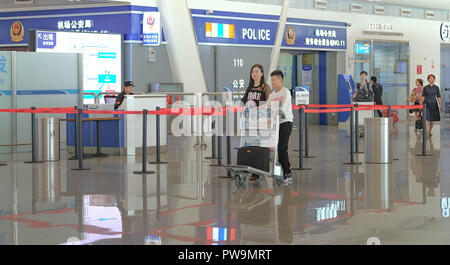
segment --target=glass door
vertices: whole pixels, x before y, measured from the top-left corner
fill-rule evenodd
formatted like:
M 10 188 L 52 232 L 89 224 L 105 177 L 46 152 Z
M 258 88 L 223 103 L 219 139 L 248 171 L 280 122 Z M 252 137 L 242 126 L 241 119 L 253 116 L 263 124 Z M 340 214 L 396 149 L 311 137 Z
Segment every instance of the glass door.
M 374 50 L 374 68 L 375 70 L 374 75 L 378 78 L 378 82 L 383 86 L 383 91 L 382 100 L 385 105 L 405 104 L 408 95 L 408 91 L 409 50 L 409 45 L 406 43 L 391 43 L 373 42 Z
M 391 42 L 387 42 L 365 41 L 359 40 L 355 42 L 355 59 L 354 76 L 355 82 L 359 82 L 359 76 L 361 71 L 365 71 L 368 72 L 368 81 L 370 81 L 370 77 L 373 76 L 377 77 L 377 82 L 383 86 L 383 91 L 382 100 L 385 105 L 398 105 L 405 104 L 407 98 L 409 94 L 409 43 Z M 398 111 L 402 112 L 406 115 L 406 111 Z

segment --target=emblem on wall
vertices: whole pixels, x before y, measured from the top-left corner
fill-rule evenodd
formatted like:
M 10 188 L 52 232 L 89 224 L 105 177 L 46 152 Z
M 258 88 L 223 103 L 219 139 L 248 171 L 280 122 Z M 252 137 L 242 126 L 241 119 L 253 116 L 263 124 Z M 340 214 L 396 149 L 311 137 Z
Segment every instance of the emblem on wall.
M 294 27 L 290 26 L 288 26 L 286 32 L 286 43 L 289 45 L 294 45 L 295 43 L 295 39 L 296 39 Z
M 20 21 L 16 21 L 11 25 L 10 32 L 11 40 L 14 42 L 19 42 L 23 41 L 24 35 L 24 28 L 21 22 Z
M 447 41 L 450 40 L 450 24 L 445 22 L 441 24 L 441 28 L 440 32 L 441 38 L 443 41 Z

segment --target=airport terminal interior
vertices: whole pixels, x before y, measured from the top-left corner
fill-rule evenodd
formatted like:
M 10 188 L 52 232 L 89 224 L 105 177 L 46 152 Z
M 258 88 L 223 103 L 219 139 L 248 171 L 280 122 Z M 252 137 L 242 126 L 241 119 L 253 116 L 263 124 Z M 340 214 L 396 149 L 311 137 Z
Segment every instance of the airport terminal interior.
M 0 197 L 0 245 L 434 245 L 449 245 L 450 239 L 450 2 L 443 0 L 181 0 L 3 0 L 0 4 Z

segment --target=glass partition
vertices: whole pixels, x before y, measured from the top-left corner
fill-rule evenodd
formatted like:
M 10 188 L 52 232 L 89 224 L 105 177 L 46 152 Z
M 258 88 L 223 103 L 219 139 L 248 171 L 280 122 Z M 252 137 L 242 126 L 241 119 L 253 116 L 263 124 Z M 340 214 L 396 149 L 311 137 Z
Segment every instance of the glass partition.
M 11 108 L 11 52 L 0 51 L 0 109 L 7 109 Z M 11 123 L 11 113 L 0 112 L 0 119 L 4 125 L 0 132 L 0 153 L 9 153 L 12 149 L 9 147 L 2 147 L 1 145 L 10 144 L 12 139 L 11 138 L 11 127 L 9 126 Z

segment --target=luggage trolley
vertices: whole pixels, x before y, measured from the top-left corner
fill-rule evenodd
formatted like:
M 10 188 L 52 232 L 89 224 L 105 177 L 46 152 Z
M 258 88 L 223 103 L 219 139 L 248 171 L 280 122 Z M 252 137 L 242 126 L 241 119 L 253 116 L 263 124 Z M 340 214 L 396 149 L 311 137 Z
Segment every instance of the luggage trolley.
M 268 172 L 246 165 L 231 165 L 225 166 L 228 172 L 231 172 L 233 180 L 238 188 L 242 188 L 246 186 L 247 182 L 247 174 L 252 173 L 258 175 L 263 179 L 267 177 L 273 177 L 278 185 L 281 185 L 283 181 L 282 171 L 280 166 L 277 162 L 278 157 L 277 152 L 279 132 L 279 114 L 269 109 L 246 108 L 241 114 L 240 131 L 241 138 L 240 141 L 240 147 L 257 146 L 270 148 L 271 152 L 273 155 L 273 162 Z

